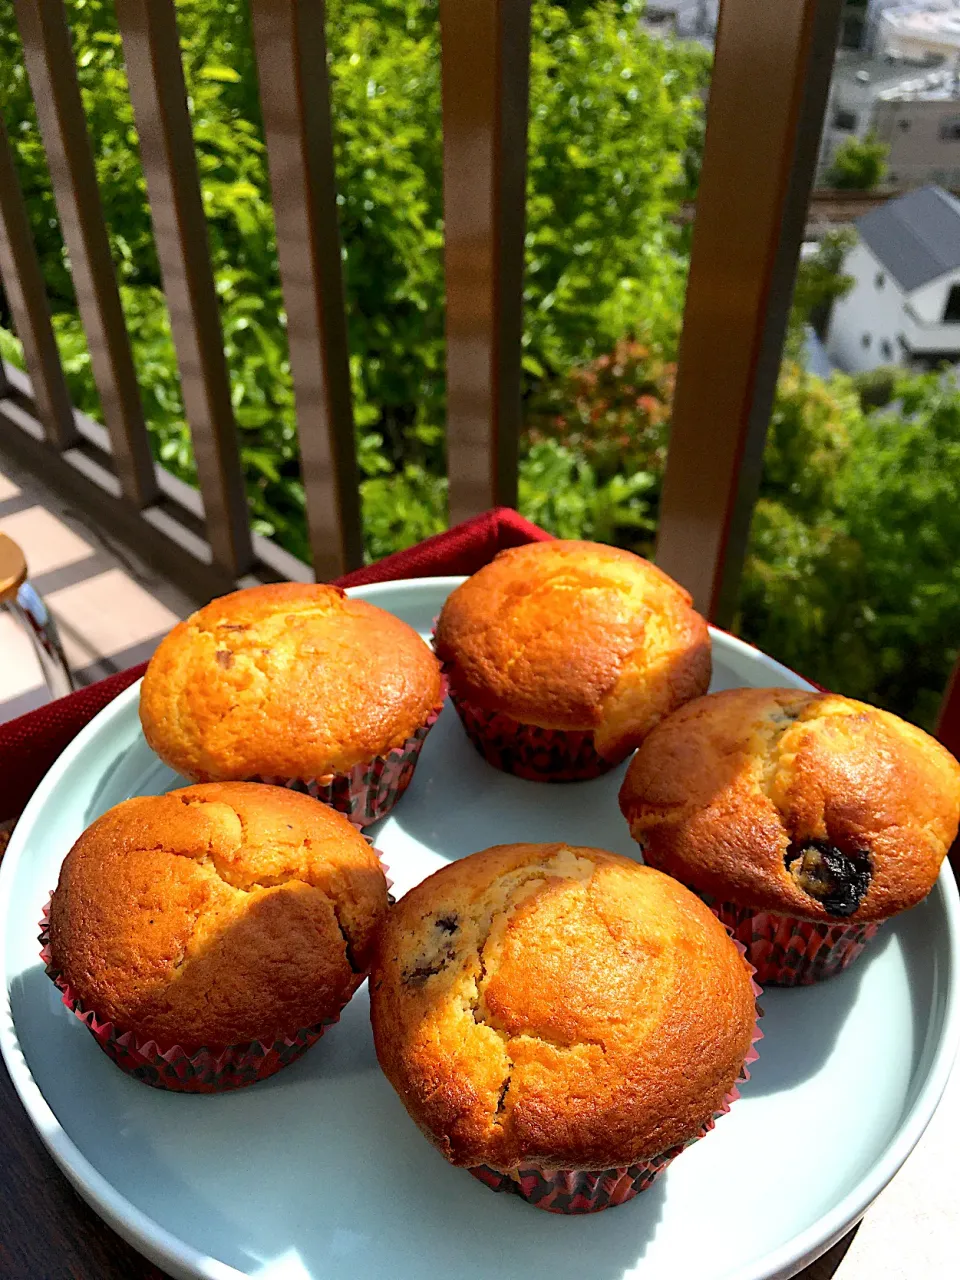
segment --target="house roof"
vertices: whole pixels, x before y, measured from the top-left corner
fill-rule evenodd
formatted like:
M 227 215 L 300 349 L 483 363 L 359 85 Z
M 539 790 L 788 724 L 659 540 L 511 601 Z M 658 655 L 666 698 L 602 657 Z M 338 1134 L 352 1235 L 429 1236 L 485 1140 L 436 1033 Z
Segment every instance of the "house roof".
M 857 228 L 862 240 L 906 292 L 910 292 L 960 267 L 960 202 L 938 186 L 928 186 L 911 191 L 872 210 L 857 221 Z

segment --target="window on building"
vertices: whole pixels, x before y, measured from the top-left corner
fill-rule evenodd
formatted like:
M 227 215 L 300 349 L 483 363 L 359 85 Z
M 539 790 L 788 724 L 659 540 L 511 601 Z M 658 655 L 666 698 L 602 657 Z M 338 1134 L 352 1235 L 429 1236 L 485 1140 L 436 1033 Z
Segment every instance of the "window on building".
M 943 322 L 947 324 L 954 323 L 960 323 L 960 284 L 951 287 L 948 294 L 943 316 Z
M 877 290 L 883 290 L 885 283 L 885 274 L 882 272 L 878 272 L 875 276 L 875 286 Z
M 833 121 L 833 127 L 838 130 L 845 131 L 852 131 L 856 129 L 857 125 L 857 114 L 847 109 L 839 108 L 834 112 Z
M 941 121 L 939 128 L 939 135 L 941 140 L 946 141 L 960 141 L 960 117 L 955 117 Z
M 880 344 L 879 348 L 881 357 L 886 361 L 893 359 L 893 349 L 891 344 L 887 339 L 883 339 Z
M 872 341 L 872 336 L 868 333 L 863 333 L 861 340 L 861 344 L 864 349 L 869 349 L 871 345 Z

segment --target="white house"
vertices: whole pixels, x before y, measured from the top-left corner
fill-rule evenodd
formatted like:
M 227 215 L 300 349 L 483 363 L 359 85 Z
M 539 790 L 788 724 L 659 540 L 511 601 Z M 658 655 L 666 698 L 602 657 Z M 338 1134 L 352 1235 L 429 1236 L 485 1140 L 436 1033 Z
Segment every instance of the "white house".
M 847 256 L 843 270 L 855 280 L 852 290 L 835 304 L 827 337 L 827 351 L 834 364 L 849 372 L 859 372 L 890 364 L 922 369 L 960 361 L 960 201 L 937 186 L 916 189 L 869 212 L 856 223 L 860 242 Z

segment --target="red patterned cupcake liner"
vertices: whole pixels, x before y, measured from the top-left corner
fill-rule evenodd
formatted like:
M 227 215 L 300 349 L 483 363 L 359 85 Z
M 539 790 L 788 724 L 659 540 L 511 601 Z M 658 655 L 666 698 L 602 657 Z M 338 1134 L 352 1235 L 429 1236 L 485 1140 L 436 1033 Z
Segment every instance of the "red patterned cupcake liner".
M 319 1039 L 327 1028 L 339 1021 L 339 1014 L 296 1032 L 293 1036 L 279 1038 L 270 1043 L 255 1041 L 229 1046 L 218 1052 L 202 1047 L 192 1050 L 176 1045 L 164 1048 L 153 1039 L 142 1040 L 132 1032 L 124 1032 L 111 1022 L 99 1019 L 95 1012 L 85 1008 L 78 995 L 53 966 L 49 948 L 49 900 L 39 923 L 40 955 L 48 975 L 61 993 L 63 1004 L 87 1027 L 102 1050 L 128 1075 L 152 1087 L 183 1093 L 212 1093 L 237 1089 L 267 1078 L 296 1060 Z M 367 976 L 357 974 L 348 1001 Z
M 546 782 L 566 782 L 592 779 L 606 773 L 622 761 L 631 752 L 625 751 L 610 759 L 597 752 L 592 731 L 555 730 L 517 721 L 504 713 L 485 710 L 462 698 L 451 687 L 451 698 L 467 735 L 482 756 L 494 767 L 527 780 Z
M 731 932 L 731 936 L 745 948 L 747 958 L 756 971 L 757 980 L 766 985 L 792 986 L 812 984 L 830 977 L 844 969 L 858 957 L 866 944 L 878 931 L 879 923 L 851 924 L 827 924 L 717 901 L 708 894 L 694 890 Z
M 533 1206 L 552 1213 L 573 1215 L 599 1212 L 627 1202 L 651 1186 L 677 1156 L 712 1130 L 720 1117 L 728 1112 L 740 1095 L 739 1086 L 750 1079 L 749 1066 L 760 1057 L 755 1044 L 764 1036 L 759 1026 L 762 1011 L 757 1004 L 757 1020 L 748 1052 L 736 1081 L 724 1098 L 722 1103 L 694 1137 L 646 1160 L 627 1166 L 598 1171 L 580 1170 L 555 1170 L 534 1166 L 522 1167 L 508 1173 L 485 1165 L 469 1168 L 469 1172 L 492 1190 L 516 1195 Z M 743 945 L 734 937 L 735 944 L 751 970 L 751 978 L 755 1000 L 762 995 Z
M 447 692 L 447 680 L 442 678 L 440 700 L 426 720 L 405 743 L 367 761 L 359 763 L 344 773 L 308 779 L 258 775 L 248 780 L 279 786 L 306 793 L 344 814 L 357 826 L 362 828 L 386 816 L 397 803 L 410 784 L 425 739 L 440 715 Z

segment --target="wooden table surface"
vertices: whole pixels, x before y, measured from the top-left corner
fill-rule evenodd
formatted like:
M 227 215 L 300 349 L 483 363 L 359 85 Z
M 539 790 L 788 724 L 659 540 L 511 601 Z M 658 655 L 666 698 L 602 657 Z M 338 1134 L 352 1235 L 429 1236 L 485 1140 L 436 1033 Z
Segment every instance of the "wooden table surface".
M 87 1207 L 54 1165 L 26 1117 L 4 1067 L 0 1063 L 0 1279 L 5 1280 L 167 1280 L 166 1275 L 131 1249 Z M 951 1280 L 957 1274 L 960 1240 L 960 1070 L 955 1070 L 940 1108 L 913 1155 L 856 1228 L 824 1256 L 801 1273 L 799 1280 Z

